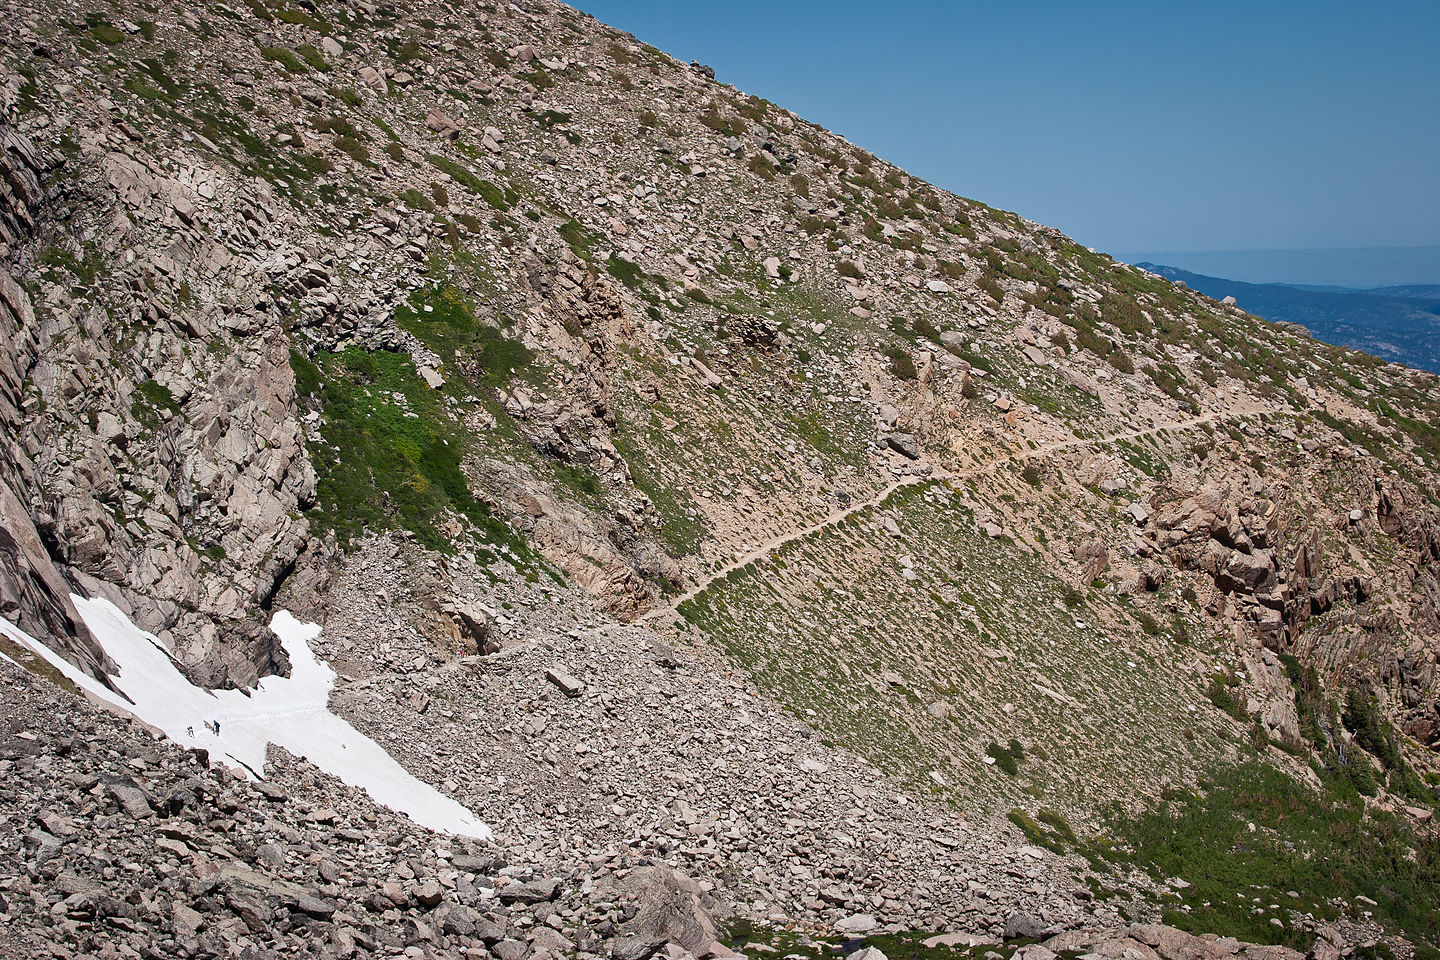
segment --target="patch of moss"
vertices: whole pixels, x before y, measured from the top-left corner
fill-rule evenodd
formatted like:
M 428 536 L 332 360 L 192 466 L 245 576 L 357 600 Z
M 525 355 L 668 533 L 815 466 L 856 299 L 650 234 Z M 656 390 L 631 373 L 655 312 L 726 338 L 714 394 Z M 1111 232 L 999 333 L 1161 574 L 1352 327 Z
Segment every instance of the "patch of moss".
M 522 559 L 534 559 L 527 546 L 474 495 L 461 468 L 467 445 L 463 427 L 419 375 L 409 354 L 383 350 L 371 353 L 354 346 L 337 353 L 318 353 L 311 371 L 303 363 L 296 376 L 310 387 L 317 372 L 320 386 L 312 388 L 323 409 L 322 442 L 311 446 L 317 472 L 317 504 L 311 515 L 318 531 L 333 530 L 343 545 L 368 529 L 402 528 L 411 531 L 426 548 L 452 554 L 457 546 L 446 529 L 446 517 L 463 518 L 476 538 Z
M 509 210 L 520 196 L 511 189 L 501 187 L 487 180 L 482 179 L 458 162 L 437 154 L 428 154 L 426 160 L 450 176 L 460 184 L 479 196 L 494 209 L 504 212 Z
M 312 68 L 318 71 L 328 71 L 330 67 L 319 50 L 309 43 L 297 46 L 296 53 Z
M 124 32 L 108 23 L 99 23 L 89 28 L 89 36 L 95 40 L 108 46 L 115 46 L 123 43 L 126 38 Z
M 307 68 L 306 63 L 294 52 L 286 48 L 277 46 L 267 46 L 261 48 L 260 53 L 263 58 L 276 63 L 289 73 L 298 74 L 306 72 Z
M 986 755 L 995 760 L 995 765 L 1009 776 L 1016 776 L 1019 771 L 1019 765 L 1025 758 L 1023 747 L 1018 740 L 1011 738 L 1006 746 L 1002 746 L 994 743 L 987 745 Z
M 296 391 L 299 396 L 312 396 L 316 394 L 322 385 L 323 381 L 319 368 L 296 349 L 292 348 L 289 353 L 291 368 L 294 374 L 296 386 Z
M 178 415 L 182 409 L 168 388 L 152 379 L 143 382 L 137 385 L 131 404 L 131 416 L 148 430 L 154 431 L 162 420 L 161 411 L 167 411 L 173 415 Z
M 488 383 L 498 383 L 500 375 L 529 363 L 534 355 L 520 343 L 503 339 L 498 333 L 484 334 L 474 315 L 472 303 L 464 292 L 455 287 L 447 285 L 418 291 L 396 313 L 397 324 L 413 334 L 446 362 L 462 356 L 475 355 L 489 375 Z

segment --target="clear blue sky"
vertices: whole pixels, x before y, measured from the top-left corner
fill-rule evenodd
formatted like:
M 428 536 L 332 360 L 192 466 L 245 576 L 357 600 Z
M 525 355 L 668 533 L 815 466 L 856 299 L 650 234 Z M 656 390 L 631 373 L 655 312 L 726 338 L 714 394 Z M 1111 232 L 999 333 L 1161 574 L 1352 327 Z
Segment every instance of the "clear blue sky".
M 719 79 L 788 107 L 938 185 L 1060 228 L 1088 245 L 1113 252 L 1440 245 L 1440 2 L 1351 2 L 1263 0 L 1179 3 L 1040 0 L 577 0 L 581 9 L 682 59 L 714 65 Z

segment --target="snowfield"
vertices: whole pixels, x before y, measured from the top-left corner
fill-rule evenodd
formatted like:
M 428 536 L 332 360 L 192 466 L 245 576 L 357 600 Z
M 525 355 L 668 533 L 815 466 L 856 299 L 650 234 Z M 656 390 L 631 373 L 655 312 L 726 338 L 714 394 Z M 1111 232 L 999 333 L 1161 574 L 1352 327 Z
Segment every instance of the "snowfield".
M 405 771 L 384 749 L 327 709 L 336 674 L 315 656 L 308 643 L 321 633 L 318 625 L 303 623 L 286 611 L 276 612 L 270 625 L 291 659 L 291 677 L 264 677 L 249 696 L 239 691 L 211 691 L 192 685 L 180 672 L 158 639 L 135 626 L 122 611 L 106 600 L 72 596 L 77 611 L 120 671 L 110 679 L 123 697 L 82 673 L 52 650 L 1 618 L 0 632 L 48 661 L 91 695 L 131 713 L 183 746 L 205 748 L 212 759 L 262 778 L 269 743 L 276 744 L 352 786 L 365 790 L 374 800 L 433 830 L 487 840 L 492 833 L 471 811 Z M 218 736 L 209 726 L 218 721 Z

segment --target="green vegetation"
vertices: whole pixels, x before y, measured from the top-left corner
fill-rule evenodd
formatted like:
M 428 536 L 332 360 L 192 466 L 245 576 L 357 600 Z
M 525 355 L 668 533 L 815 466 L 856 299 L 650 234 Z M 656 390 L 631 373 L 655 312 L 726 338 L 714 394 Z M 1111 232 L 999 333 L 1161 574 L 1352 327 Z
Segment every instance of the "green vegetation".
M 173 103 L 189 91 L 188 83 L 176 80 L 159 60 L 152 58 L 146 58 L 133 65 L 138 68 L 139 74 L 128 78 L 124 84 L 125 89 L 143 99 Z
M 664 290 L 669 284 L 663 276 L 648 274 L 636 263 L 622 258 L 612 252 L 602 265 L 605 271 L 628 288 L 639 291 L 652 303 L 658 303 L 655 293 L 647 288 L 653 286 Z M 603 237 L 576 221 L 570 220 L 557 225 L 556 230 L 580 260 L 594 261 L 596 249 L 607 243 Z M 698 295 L 688 290 L 686 295 L 698 302 L 710 302 L 702 290 Z
M 450 176 L 457 182 L 485 200 L 491 207 L 502 212 L 510 209 L 518 198 L 518 194 L 510 188 L 502 188 L 487 180 L 482 179 L 460 163 L 437 154 L 430 154 L 426 156 L 427 161 Z
M 336 148 L 358 162 L 364 164 L 368 164 L 370 160 L 369 150 L 365 144 L 357 138 L 352 136 L 339 136 L 333 142 Z
M 1236 692 L 1239 688 L 1239 679 L 1232 674 L 1217 673 L 1211 676 L 1205 695 L 1218 710 L 1241 722 L 1248 722 L 1250 718 Z
M 1168 479 L 1169 474 L 1169 466 L 1159 452 L 1143 445 L 1137 441 L 1121 439 L 1115 442 L 1116 452 L 1133 467 L 1153 479 L 1160 480 Z
M 88 247 L 85 248 L 83 258 L 76 256 L 67 250 L 57 246 L 50 246 L 40 251 L 37 257 L 37 263 L 43 267 L 68 271 L 77 279 L 76 290 L 93 287 L 103 266 L 98 252 Z
M 304 61 L 294 52 L 284 47 L 272 46 L 261 47 L 260 54 L 266 59 L 276 63 L 289 73 L 297 74 L 306 72 L 307 67 Z
M 625 431 L 617 429 L 613 437 L 613 444 L 630 466 L 632 479 L 636 487 L 650 499 L 661 519 L 659 537 L 666 550 L 673 556 L 683 556 L 694 552 L 708 534 L 708 529 L 698 516 L 693 503 L 684 489 L 666 483 L 647 466 L 647 458 L 636 444 L 635 438 Z M 656 445 L 664 439 L 651 429 L 646 438 Z
M 83 695 L 81 691 L 63 672 L 41 656 L 36 655 L 4 635 L 0 633 L 0 654 L 34 675 L 50 682 L 58 688 L 77 696 Z
M 309 43 L 297 45 L 296 53 L 312 68 L 318 71 L 328 71 L 330 67 L 319 50 Z
M 647 280 L 657 280 L 663 283 L 664 278 L 647 275 L 639 265 L 631 261 L 623 259 L 612 254 L 606 261 L 604 265 L 607 273 L 631 289 L 641 289 Z
M 834 462 L 851 463 L 857 466 L 864 464 L 864 457 L 853 444 L 838 436 L 826 424 L 816 410 L 802 415 L 791 416 L 790 420 L 800 438 L 822 455 Z
M 534 69 L 517 74 L 517 78 L 531 84 L 538 90 L 545 90 L 553 87 L 555 83 L 553 76 L 544 68 L 537 66 Z
M 1004 297 L 1004 289 L 998 281 L 991 277 L 984 276 L 977 280 L 977 285 L 997 306 L 1003 303 Z
M 495 327 L 480 324 L 475 318 L 471 301 L 463 292 L 452 286 L 444 286 L 439 289 L 418 294 L 396 311 L 396 324 L 412 333 L 446 362 L 456 361 L 471 384 L 496 388 L 504 384 L 531 364 L 535 354 L 518 341 L 507 338 Z
M 464 294 L 449 288 L 419 292 L 397 312 L 397 322 L 442 356 L 455 359 L 458 387 L 448 392 L 429 388 L 408 354 L 384 350 L 367 352 L 357 347 L 316 355 L 313 362 L 292 351 L 291 360 L 299 393 L 317 400 L 324 412 L 323 441 L 312 448 L 318 473 L 316 523 L 320 530 L 333 530 L 343 545 L 368 528 L 400 527 L 411 531 L 428 548 L 449 553 L 456 548 L 446 518 L 464 519 L 477 538 L 529 563 L 534 559 L 525 544 L 473 494 L 461 467 L 469 442 L 459 414 L 476 401 L 457 397 L 476 386 L 499 385 L 530 362 L 531 353 L 493 328 L 478 323 Z
M 221 153 L 236 164 L 245 174 L 260 176 L 278 186 L 283 186 L 294 200 L 303 205 L 313 199 L 309 186 L 318 176 L 333 169 L 333 164 L 326 158 L 294 148 L 284 148 L 273 140 L 257 136 L 244 117 L 233 111 L 216 111 L 208 108 L 193 110 L 193 116 L 176 112 L 175 117 L 217 145 Z M 208 97 L 218 99 L 218 93 L 210 86 L 201 87 Z M 317 190 L 314 195 L 324 196 L 323 192 Z
M 334 32 L 326 22 L 302 10 L 279 6 L 275 13 L 276 19 L 286 23 L 305 26 L 322 34 L 329 34 Z
M 296 393 L 300 396 L 312 396 L 317 394 L 323 384 L 322 374 L 318 366 L 312 362 L 296 349 L 292 348 L 289 353 L 291 369 L 294 374 L 296 383 Z
M 1178 891 L 1178 904 L 1164 911 L 1165 922 L 1195 932 L 1212 932 L 1260 943 L 1278 942 L 1304 951 L 1314 938 L 1289 921 L 1291 910 L 1330 920 L 1337 912 L 1331 900 L 1369 897 L 1376 921 L 1413 939 L 1421 958 L 1440 958 L 1440 914 L 1433 909 L 1440 886 L 1440 838 L 1418 833 L 1397 817 L 1367 805 L 1347 781 L 1325 775 L 1323 790 L 1314 789 L 1259 760 L 1226 769 L 1201 782 L 1199 790 L 1170 793 L 1152 810 L 1136 818 L 1114 817 L 1110 830 L 1117 847 L 1100 857 L 1134 863 L 1158 879 L 1179 877 L 1191 885 Z
M 883 351 L 890 362 L 890 371 L 898 380 L 915 380 L 918 376 L 918 372 L 913 360 L 909 353 L 901 348 L 892 346 Z
M 1034 818 L 1018 807 L 1010 811 L 1007 818 L 1019 828 L 1029 842 L 1061 854 L 1072 848 L 1078 843 L 1077 838 L 1069 824 L 1061 814 L 1049 809 L 1042 809 Z
M 700 118 L 701 123 L 709 129 L 717 133 L 732 137 L 742 137 L 747 129 L 745 121 L 737 117 L 725 117 L 720 114 L 713 103 Z
M 554 464 L 554 475 L 559 482 L 584 498 L 595 500 L 603 495 L 603 488 L 598 477 L 591 471 L 568 463 L 558 462 Z
M 548 109 L 534 116 L 535 120 L 542 128 L 549 129 L 568 123 L 572 118 L 570 113 Z
M 131 404 L 131 413 L 135 420 L 152 433 L 159 425 L 162 419 L 161 411 L 166 411 L 173 415 L 181 413 L 181 407 L 168 388 L 152 379 L 143 382 L 137 385 Z
M 90 27 L 89 34 L 93 39 L 109 46 L 115 46 L 125 42 L 125 35 L 121 30 L 108 23 L 99 23 Z
M 320 529 L 333 529 L 343 545 L 370 526 L 379 530 L 395 524 L 413 531 L 428 548 L 452 552 L 453 546 L 436 525 L 448 512 L 468 513 L 478 507 L 459 469 L 459 438 L 455 430 L 444 430 L 448 420 L 435 406 L 408 355 L 387 351 L 369 353 L 353 346 L 338 354 L 318 354 L 316 365 L 324 375 L 320 398 L 325 411 L 324 442 L 313 451 L 319 477 L 316 516 Z
M 721 580 L 680 606 L 679 613 L 746 671 L 757 687 L 799 711 L 821 736 L 861 753 L 882 770 L 932 792 L 937 769 L 951 785 L 940 789 L 956 805 L 1003 809 L 1038 798 L 1067 814 L 1094 805 L 1096 779 L 1130 793 L 1137 782 L 1155 784 L 1156 769 L 1196 771 L 1214 763 L 1223 742 L 1220 716 L 1186 711 L 1194 690 L 1168 660 L 1150 658 L 1140 641 L 1129 648 L 1135 664 L 1116 656 L 1111 636 L 1093 628 L 1077 629 L 1077 614 L 1116 603 L 1102 594 L 1078 595 L 1075 608 L 1060 601 L 1067 587 L 1015 539 L 990 537 L 965 502 L 977 492 L 952 490 L 947 484 L 917 484 L 894 491 L 877 509 L 897 522 L 900 542 L 915 562 L 908 574 L 874 555 L 876 515 L 866 511 L 786 546 Z M 886 670 L 898 673 L 904 684 L 874 682 Z
M 602 243 L 604 239 L 575 220 L 570 220 L 559 225 L 556 229 L 560 236 L 565 239 L 574 254 L 582 260 L 591 260 L 593 255 L 593 248 Z
M 1325 693 L 1312 667 L 1303 666 L 1297 658 L 1287 654 L 1280 657 L 1294 691 L 1301 737 L 1329 778 L 1343 781 L 1361 795 L 1375 796 L 1381 786 L 1409 801 L 1433 804 L 1435 796 L 1405 759 L 1400 746 L 1400 736 L 1381 713 L 1373 696 L 1358 687 L 1347 688 L 1339 706 Z M 1342 725 L 1353 737 L 1348 741 L 1339 733 Z M 1370 757 L 1379 763 L 1378 772 Z
M 992 743 L 987 746 L 986 755 L 994 760 L 997 767 L 1010 776 L 1016 776 L 1019 771 L 1019 765 L 1025 758 L 1023 747 L 1018 740 L 1011 738 L 1006 746 L 1002 746 Z
M 410 187 L 401 191 L 396 197 L 412 209 L 433 212 L 436 208 L 431 198 L 415 188 Z

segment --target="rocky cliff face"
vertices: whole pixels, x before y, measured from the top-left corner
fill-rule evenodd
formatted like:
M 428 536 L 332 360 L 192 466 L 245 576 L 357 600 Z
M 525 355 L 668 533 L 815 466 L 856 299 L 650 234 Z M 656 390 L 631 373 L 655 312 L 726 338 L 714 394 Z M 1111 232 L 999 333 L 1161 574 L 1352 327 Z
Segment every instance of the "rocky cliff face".
M 248 682 L 278 666 L 268 644 L 241 626 L 270 596 L 303 547 L 308 527 L 298 512 L 314 498 L 314 474 L 304 455 L 285 338 L 272 332 L 242 341 L 229 339 L 228 327 L 210 328 L 203 313 L 177 320 L 168 301 L 195 296 L 170 278 L 185 262 L 200 275 L 220 275 L 228 296 L 242 298 L 255 289 L 222 246 L 190 228 L 178 212 L 187 188 L 171 177 L 154 177 L 141 162 L 95 149 L 83 166 L 60 163 L 45 173 L 45 189 L 32 166 L 27 215 L 14 221 L 14 235 L 34 253 L 37 244 L 66 263 L 71 244 L 91 265 L 76 264 L 85 282 L 104 286 L 103 300 L 52 287 L 35 308 L 16 286 L 9 359 L 23 416 L 17 416 L 13 456 L 24 457 L 45 504 L 31 518 L 46 534 L 58 561 L 84 589 L 113 594 L 148 628 L 174 637 L 177 652 L 209 683 Z M 123 279 L 110 273 L 109 256 L 121 268 L 154 243 L 165 250 Z M 34 156 L 34 148 L 9 126 L 10 157 Z
M 1103 800 L 1130 806 L 1239 760 L 1246 742 L 1301 778 L 1300 756 L 1372 771 L 1382 808 L 1432 802 L 1439 736 L 1440 391 L 1433 376 L 1316 343 L 1077 245 L 1055 231 L 928 185 L 824 130 L 561 5 L 289 4 L 257 0 L 238 7 L 9 3 L 0 90 L 0 613 L 98 677 L 113 668 L 74 610 L 70 592 L 109 597 L 205 685 L 246 687 L 289 666 L 265 623 L 276 604 L 325 624 L 326 656 L 354 686 L 336 691 L 355 723 L 415 724 L 407 743 L 465 744 L 406 760 L 480 804 L 489 770 L 527 755 L 514 776 L 566 801 L 490 812 L 515 832 L 540 813 L 573 826 L 579 851 L 652 827 L 656 857 L 695 841 L 695 874 L 742 870 L 741 894 L 827 924 L 875 910 L 907 923 L 1003 928 L 986 873 L 952 897 L 912 868 L 950 855 L 924 843 L 884 854 L 903 868 L 869 884 L 858 859 L 787 874 L 768 858 L 719 857 L 746 832 L 598 774 L 579 740 L 552 750 L 545 730 L 567 717 L 528 687 L 551 654 L 596 685 L 688 703 L 685 684 L 639 684 L 674 664 L 630 654 L 649 643 L 703 652 L 692 686 L 730 684 L 805 721 L 802 729 L 766 713 L 768 786 L 731 797 L 721 762 L 692 778 L 757 821 L 839 822 L 855 843 L 874 805 L 834 810 L 782 758 L 812 735 L 875 779 L 920 794 L 937 824 L 961 809 L 1011 837 L 1003 812 L 1093 820 Z M 614 701 L 591 717 L 612 764 L 631 747 L 663 784 L 676 717 L 636 719 Z M 624 656 L 579 628 L 578 614 L 629 639 Z M 475 728 L 505 730 L 509 753 L 472 742 Z M 731 743 L 737 730 L 692 729 L 687 743 Z M 1038 885 L 1040 861 L 1015 853 L 1008 866 Z M 1079 921 L 1082 900 L 1065 899 L 1054 917 Z M 483 687 L 506 712 L 470 701 Z M 493 676 L 467 658 L 500 656 Z
M 54 566 L 50 552 L 31 518 L 32 504 L 41 494 L 30 458 L 10 438 L 19 437 L 36 407 L 26 388 L 40 349 L 36 318 L 29 296 L 14 279 L 7 266 L 0 266 L 0 334 L 7 346 L 0 356 L 0 418 L 7 441 L 0 455 L 5 477 L 0 482 L 0 605 L 4 615 L 55 644 L 91 675 L 103 678 L 109 663 L 75 610 L 70 598 L 70 586 Z M 4 153 L 0 153 L 0 189 L 4 193 L 0 211 L 0 242 L 7 257 L 32 237 L 43 198 L 40 182 L 45 169 L 32 144 L 6 124 L 2 132 Z M 4 88 L 6 113 L 11 112 L 18 85 L 11 83 Z

